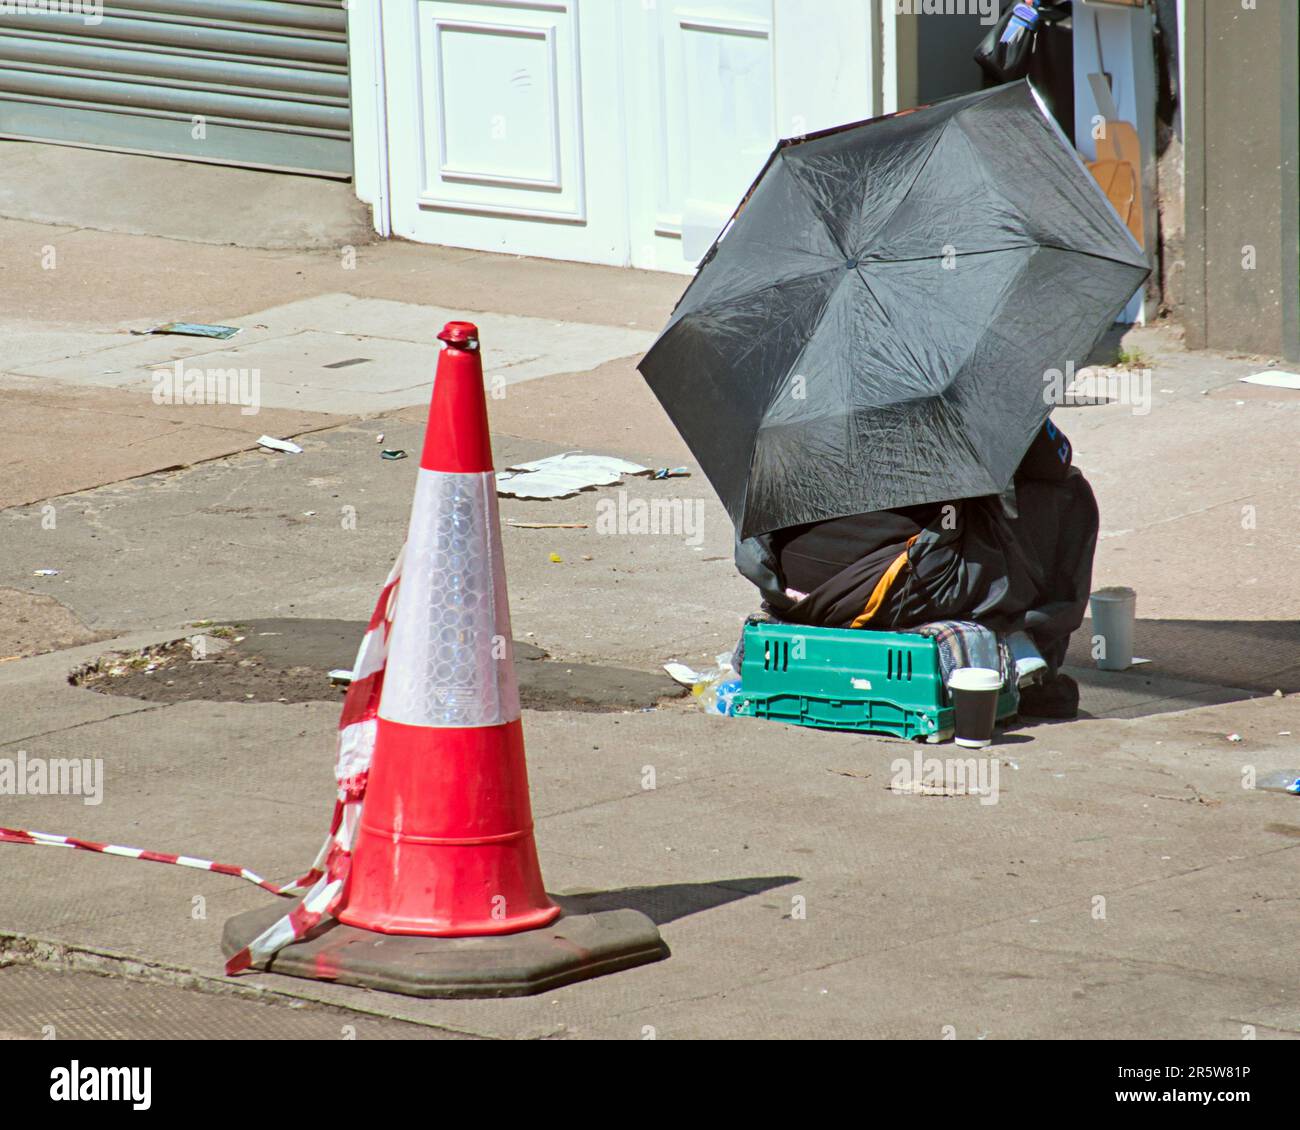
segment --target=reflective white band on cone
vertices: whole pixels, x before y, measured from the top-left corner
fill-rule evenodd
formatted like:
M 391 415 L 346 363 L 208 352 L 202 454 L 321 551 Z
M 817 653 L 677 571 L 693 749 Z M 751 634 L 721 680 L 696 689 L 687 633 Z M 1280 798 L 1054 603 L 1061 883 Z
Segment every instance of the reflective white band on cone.
M 499 524 L 495 473 L 461 474 L 419 470 L 379 712 L 387 720 L 413 726 L 474 727 L 498 725 L 519 719 L 520 713 Z

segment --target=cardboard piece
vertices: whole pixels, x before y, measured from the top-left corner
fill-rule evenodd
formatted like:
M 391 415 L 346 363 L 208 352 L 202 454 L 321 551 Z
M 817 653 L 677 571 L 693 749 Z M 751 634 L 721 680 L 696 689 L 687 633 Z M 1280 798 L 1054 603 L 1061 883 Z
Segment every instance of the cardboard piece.
M 1104 120 L 1104 134 L 1096 140 L 1097 159 L 1086 164 L 1138 243 L 1145 247 L 1144 209 L 1141 179 L 1142 162 L 1140 141 L 1134 125 L 1121 120 L 1106 75 L 1092 72 L 1087 77 L 1099 110 Z

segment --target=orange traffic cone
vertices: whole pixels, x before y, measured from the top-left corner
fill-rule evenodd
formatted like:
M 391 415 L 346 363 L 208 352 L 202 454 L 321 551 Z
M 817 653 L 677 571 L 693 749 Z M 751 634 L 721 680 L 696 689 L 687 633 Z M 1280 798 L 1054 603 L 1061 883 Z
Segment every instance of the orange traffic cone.
M 561 913 L 545 894 L 535 848 L 480 355 L 476 326 L 454 321 L 438 337 L 447 344 L 439 359 L 392 631 L 371 770 L 353 854 L 349 885 L 337 916 L 345 924 L 385 933 L 448 936 L 505 934 L 548 925 Z
M 287 918 L 273 905 L 228 918 L 221 945 L 232 961 L 255 950 L 272 972 L 424 997 L 494 997 L 529 994 L 662 959 L 669 953 L 652 920 L 630 907 L 584 909 L 582 897 L 566 901 L 564 917 L 544 892 L 534 841 L 477 328 L 453 321 L 443 331 L 430 414 L 378 697 L 375 739 L 345 880 L 335 907 L 325 886 L 313 904 L 313 891 Z M 331 838 L 346 844 L 351 826 L 346 804 Z M 367 724 L 367 716 L 347 717 L 340 735 Z

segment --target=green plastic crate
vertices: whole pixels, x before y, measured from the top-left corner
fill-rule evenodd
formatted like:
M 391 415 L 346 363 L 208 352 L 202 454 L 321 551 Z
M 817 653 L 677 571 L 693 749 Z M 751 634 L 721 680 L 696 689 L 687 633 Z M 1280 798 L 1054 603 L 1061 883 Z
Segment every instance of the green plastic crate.
M 924 738 L 931 743 L 952 737 L 953 713 L 942 677 L 937 642 L 917 634 L 807 627 L 767 622 L 751 622 L 745 625 L 741 688 L 734 698 L 734 714 L 823 728 L 883 733 L 907 739 Z M 1013 716 L 1018 708 L 1018 691 L 1012 679 L 999 696 L 998 720 Z

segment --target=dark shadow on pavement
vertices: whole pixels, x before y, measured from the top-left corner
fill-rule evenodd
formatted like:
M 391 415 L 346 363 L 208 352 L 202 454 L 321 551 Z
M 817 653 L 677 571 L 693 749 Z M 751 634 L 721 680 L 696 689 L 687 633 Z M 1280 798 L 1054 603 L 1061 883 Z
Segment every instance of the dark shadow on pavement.
M 1127 677 L 1154 676 L 1270 694 L 1279 689 L 1285 694 L 1300 692 L 1300 621 L 1275 621 L 1168 620 L 1139 618 L 1135 623 L 1134 655 L 1152 661 L 1119 674 Z M 1096 669 L 1091 656 L 1092 627 L 1087 618 L 1072 638 L 1066 662 L 1072 667 Z
M 567 914 L 585 914 L 616 909 L 634 909 L 648 916 L 657 926 L 779 887 L 798 882 L 800 877 L 787 875 L 726 879 L 703 883 L 687 883 L 632 887 L 599 892 L 549 893 Z

